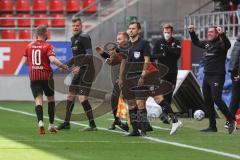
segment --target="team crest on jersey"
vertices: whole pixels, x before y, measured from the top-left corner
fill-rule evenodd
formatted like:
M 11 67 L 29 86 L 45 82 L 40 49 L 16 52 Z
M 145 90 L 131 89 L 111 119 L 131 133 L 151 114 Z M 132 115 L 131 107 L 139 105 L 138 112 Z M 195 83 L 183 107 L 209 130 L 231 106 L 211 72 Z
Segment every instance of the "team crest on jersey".
M 77 44 L 78 42 L 78 40 L 76 40 L 75 39 L 74 44 Z
M 135 59 L 139 59 L 140 57 L 140 52 L 134 52 L 134 57 Z

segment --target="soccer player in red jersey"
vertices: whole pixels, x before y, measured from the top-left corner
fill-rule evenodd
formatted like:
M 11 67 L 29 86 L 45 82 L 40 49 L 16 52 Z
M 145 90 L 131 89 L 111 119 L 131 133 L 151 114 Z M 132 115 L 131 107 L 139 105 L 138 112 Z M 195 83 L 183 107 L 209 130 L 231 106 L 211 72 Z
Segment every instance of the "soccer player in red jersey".
M 48 102 L 49 127 L 48 128 L 49 132 L 54 133 L 58 132 L 54 125 L 55 106 L 54 91 L 54 87 L 53 72 L 50 63 L 52 63 L 61 68 L 65 70 L 69 70 L 67 66 L 62 64 L 55 56 L 52 45 L 46 42 L 47 38 L 47 28 L 44 26 L 40 26 L 36 28 L 36 41 L 29 43 L 24 54 L 23 59 L 24 63 L 29 65 L 29 75 L 31 83 L 31 87 L 32 93 L 34 97 L 36 106 L 35 105 L 35 109 L 37 116 L 39 128 L 39 134 L 43 135 L 45 132 L 43 120 L 43 92 L 47 96 Z

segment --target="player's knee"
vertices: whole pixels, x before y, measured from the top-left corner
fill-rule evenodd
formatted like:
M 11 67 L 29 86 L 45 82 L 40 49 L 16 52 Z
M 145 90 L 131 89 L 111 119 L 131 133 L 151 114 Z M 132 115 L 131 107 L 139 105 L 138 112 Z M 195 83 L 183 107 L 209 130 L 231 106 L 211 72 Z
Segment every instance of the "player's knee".
M 48 102 L 54 102 L 55 100 L 54 96 L 49 96 L 48 98 L 47 96 Z
M 75 95 L 73 93 L 69 93 L 67 97 L 68 100 L 73 101 L 75 97 Z
M 164 99 L 163 95 L 157 95 L 159 96 L 155 96 L 154 99 L 157 104 L 161 103 Z
M 36 105 L 41 105 L 42 107 L 43 103 L 43 96 L 42 95 L 38 95 L 35 99 L 35 100 Z
M 145 101 L 143 100 L 137 100 L 137 105 L 139 109 L 144 109 L 145 107 Z
M 79 100 L 81 104 L 82 103 L 87 100 L 87 96 L 81 96 L 83 95 L 79 96 Z

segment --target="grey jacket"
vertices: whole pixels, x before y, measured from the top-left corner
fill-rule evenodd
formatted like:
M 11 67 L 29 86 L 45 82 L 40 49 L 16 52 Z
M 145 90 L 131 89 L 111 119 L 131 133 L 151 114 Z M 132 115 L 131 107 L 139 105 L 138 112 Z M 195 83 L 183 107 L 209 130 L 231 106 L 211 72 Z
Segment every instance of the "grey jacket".
M 240 37 L 238 37 L 237 41 L 236 41 L 232 50 L 231 55 L 229 67 L 228 71 L 231 72 L 238 74 L 240 74 Z

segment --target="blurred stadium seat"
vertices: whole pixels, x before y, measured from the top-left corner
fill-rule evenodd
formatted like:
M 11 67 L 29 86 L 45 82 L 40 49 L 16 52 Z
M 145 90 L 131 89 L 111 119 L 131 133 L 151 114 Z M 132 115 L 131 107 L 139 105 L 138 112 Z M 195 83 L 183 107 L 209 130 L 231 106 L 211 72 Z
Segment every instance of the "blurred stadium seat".
M 51 31 L 49 29 L 47 32 L 48 40 L 52 39 L 51 38 Z
M 16 16 L 19 18 L 27 18 L 25 19 L 18 19 L 17 22 L 17 26 L 20 27 L 30 27 L 31 25 L 31 21 L 30 20 L 31 16 L 28 14 L 20 14 Z
M 29 30 L 24 29 L 26 30 L 19 30 L 18 33 L 18 38 L 21 39 L 31 39 L 31 31 Z
M 46 12 L 47 10 L 47 4 L 46 0 L 33 0 L 33 4 L 32 8 L 33 12 Z
M 14 27 L 15 25 L 15 20 L 13 19 L 7 19 L 10 18 L 14 18 L 14 15 L 12 14 L 3 14 L 2 13 L 1 18 L 7 18 L 5 19 L 1 19 L 0 22 L 0 26 L 3 27 Z
M 30 1 L 28 0 L 16 0 L 16 11 L 19 12 L 30 12 Z
M 2 30 L 2 39 L 16 39 L 16 31 L 15 30 L 7 29 L 6 30 Z
M 1 0 L 0 3 L 0 11 L 3 12 L 12 12 L 14 9 L 14 1 L 12 0 Z
M 83 0 L 82 3 L 82 7 L 83 9 L 96 2 L 96 0 Z M 89 13 L 93 13 L 97 12 L 97 7 L 98 6 L 94 5 L 91 7 L 86 11 L 84 12 Z
M 64 7 L 63 1 L 61 0 L 51 0 L 49 3 L 49 11 L 52 12 L 63 12 L 64 10 L 63 5 Z
M 46 14 L 38 14 L 33 17 L 37 19 L 34 20 L 34 25 L 35 27 L 40 25 L 44 25 L 48 26 L 48 22 L 47 18 L 46 20 L 47 16 Z
M 53 19 L 51 19 L 51 26 L 54 27 L 64 27 L 65 25 L 64 15 L 62 14 L 52 14 L 51 16 Z M 62 19 L 55 19 L 56 18 L 64 18 Z
M 0 32 L 4 35 L 0 35 L 5 39 L 25 39 L 32 38 L 33 28 L 40 25 L 45 25 L 50 27 L 49 29 L 54 31 L 61 28 L 64 30 L 67 22 L 66 17 L 70 16 L 75 13 L 80 11 L 83 6 L 85 8 L 92 4 L 96 2 L 96 0 L 0 0 Z M 97 6 L 95 5 L 88 9 L 85 13 L 93 13 L 97 11 Z M 17 27 L 13 30 L 9 30 L 5 27 Z
M 66 11 L 69 13 L 76 12 L 80 11 L 80 4 L 79 0 L 67 0 L 66 3 Z

